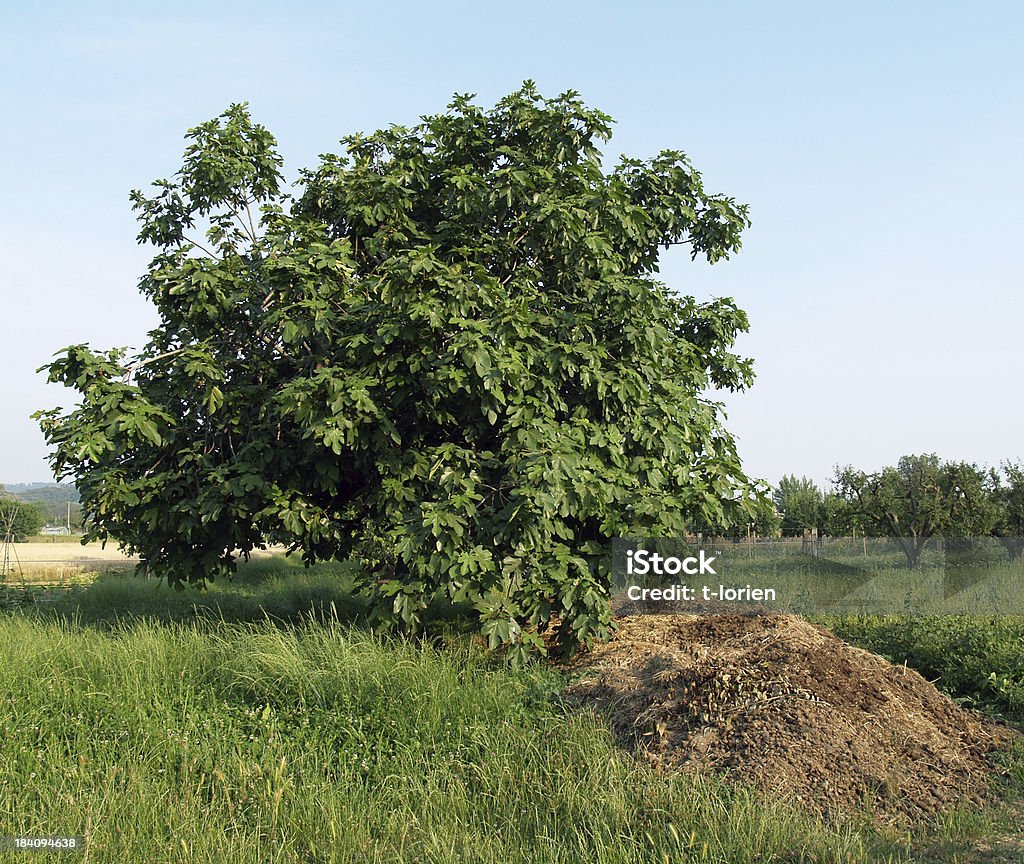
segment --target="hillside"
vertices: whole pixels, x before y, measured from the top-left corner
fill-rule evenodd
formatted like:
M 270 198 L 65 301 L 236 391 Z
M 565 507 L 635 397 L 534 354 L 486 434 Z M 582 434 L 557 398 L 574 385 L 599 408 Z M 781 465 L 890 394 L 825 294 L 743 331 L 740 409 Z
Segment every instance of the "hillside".
M 68 517 L 68 504 L 71 504 L 70 512 L 72 527 L 80 526 L 81 520 L 81 510 L 77 489 L 73 484 L 41 483 L 14 483 L 10 484 L 0 484 L 0 493 L 7 493 L 26 503 L 35 504 L 44 514 L 48 523 L 64 524 Z

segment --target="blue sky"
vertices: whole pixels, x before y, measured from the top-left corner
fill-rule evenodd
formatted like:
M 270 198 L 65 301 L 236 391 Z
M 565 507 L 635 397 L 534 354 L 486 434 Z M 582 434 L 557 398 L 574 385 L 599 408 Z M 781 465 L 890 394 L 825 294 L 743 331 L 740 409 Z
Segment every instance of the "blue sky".
M 29 413 L 72 400 L 33 371 L 65 344 L 140 345 L 157 320 L 135 287 L 152 253 L 138 245 L 127 193 L 178 169 L 185 130 L 240 100 L 277 136 L 289 178 L 335 147 L 340 136 L 441 111 L 455 92 L 474 92 L 486 106 L 531 77 L 548 96 L 571 88 L 618 121 L 605 157 L 649 156 L 666 147 L 687 152 L 711 189 L 750 204 L 752 223 L 739 256 L 713 267 L 692 263 L 680 249 L 663 258 L 662 276 L 669 285 L 698 297 L 733 296 L 753 325 L 738 347 L 755 358 L 758 380 L 748 393 L 727 398 L 729 420 L 749 472 L 773 481 L 790 472 L 826 481 L 837 462 L 873 470 L 917 451 L 987 463 L 1024 456 L 1021 344 L 1024 200 L 1024 66 L 1019 60 L 1024 8 L 1016 3 L 540 3 L 219 3 L 214 10 L 197 5 L 41 3 L 8 8 L 0 35 L 3 135 L 0 139 L 0 287 L 2 291 L 0 483 L 49 480 L 45 443 Z

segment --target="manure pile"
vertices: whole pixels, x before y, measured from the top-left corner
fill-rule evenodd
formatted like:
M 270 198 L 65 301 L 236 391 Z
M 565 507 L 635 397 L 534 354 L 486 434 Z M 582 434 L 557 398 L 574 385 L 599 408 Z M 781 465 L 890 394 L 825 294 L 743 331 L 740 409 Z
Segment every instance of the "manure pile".
M 1017 733 L 960 707 L 914 671 L 847 644 L 823 629 L 791 615 L 709 615 L 647 614 L 621 617 L 616 638 L 578 659 L 568 694 L 596 707 L 611 723 L 617 739 L 640 757 L 662 767 L 694 771 L 724 771 L 729 779 L 757 787 L 771 796 L 785 798 L 829 818 L 843 817 L 866 805 L 881 819 L 893 821 L 919 820 L 959 803 L 983 803 L 994 775 L 992 751 L 1009 745 Z

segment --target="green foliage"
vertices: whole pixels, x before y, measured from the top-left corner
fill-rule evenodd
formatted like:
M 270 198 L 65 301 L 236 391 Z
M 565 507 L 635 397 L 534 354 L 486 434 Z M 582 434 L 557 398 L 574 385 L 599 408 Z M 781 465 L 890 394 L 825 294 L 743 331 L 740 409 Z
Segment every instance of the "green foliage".
M 0 492 L 0 542 L 9 535 L 12 542 L 21 542 L 38 533 L 46 521 L 45 515 L 38 506 L 21 501 L 14 497 Z
M 702 533 L 707 536 L 729 537 L 735 539 L 746 537 L 749 531 L 759 537 L 774 537 L 780 532 L 781 518 L 769 496 L 765 495 L 754 501 L 753 512 L 741 512 L 730 520 L 712 522 L 702 519 L 692 521 L 688 527 L 688 533 Z
M 74 345 L 48 367 L 49 377 L 81 392 L 80 408 L 39 412 L 58 476 L 75 478 L 93 538 L 115 537 L 170 581 L 196 583 L 233 572 L 235 557 L 267 542 L 285 542 L 311 562 L 356 554 L 366 568 L 359 588 L 371 598 L 380 625 L 416 630 L 434 598 L 470 604 L 490 645 L 543 650 L 542 632 L 552 624 L 566 647 L 609 635 L 606 541 L 617 534 L 678 535 L 694 517 L 718 523 L 749 517 L 760 492 L 744 475 L 710 388 L 742 389 L 752 381 L 751 363 L 729 350 L 748 319 L 731 301 L 678 296 L 656 280 L 659 247 L 681 243 L 713 263 L 738 250 L 748 211 L 730 198 L 709 194 L 682 152 L 666 151 L 647 161 L 627 158 L 606 174 L 597 145 L 610 136 L 610 117 L 585 106 L 574 92 L 544 100 L 529 83 L 487 112 L 458 95 L 446 111 L 413 128 L 397 127 L 343 139 L 346 152 L 302 173 L 302 195 L 295 201 L 283 195 L 273 138 L 239 106 L 191 131 L 183 167 L 173 181 L 158 181 L 153 197 L 132 193 L 143 226 L 139 236 L 160 249 L 141 285 L 161 316 L 148 346 L 136 358 Z
M 804 530 L 819 527 L 822 503 L 822 493 L 811 479 L 804 477 L 798 478 L 794 475 L 787 475 L 782 477 L 773 495 L 777 509 L 781 514 L 781 528 L 784 536 L 799 536 Z
M 852 528 L 851 515 L 844 499 L 830 492 L 823 492 L 810 478 L 785 475 L 773 491 L 774 504 L 781 517 L 781 530 L 784 536 L 799 536 L 806 530 L 817 528 L 820 535 L 838 536 L 848 532 Z
M 896 467 L 887 467 L 872 475 L 849 467 L 838 470 L 834 483 L 838 494 L 846 503 L 850 512 L 870 532 L 880 536 L 891 536 L 899 543 L 911 570 L 918 565 L 922 550 L 932 537 L 963 538 L 988 536 L 995 522 L 995 512 L 987 490 L 985 473 L 974 464 L 963 462 L 943 462 L 934 454 L 903 456 Z
M 759 504 L 752 520 L 752 529 L 758 537 L 773 537 L 778 535 L 782 527 L 782 516 L 777 510 L 771 498 L 766 496 Z
M 834 537 L 848 534 L 858 526 L 856 516 L 843 498 L 833 492 L 824 492 L 819 513 L 819 533 Z

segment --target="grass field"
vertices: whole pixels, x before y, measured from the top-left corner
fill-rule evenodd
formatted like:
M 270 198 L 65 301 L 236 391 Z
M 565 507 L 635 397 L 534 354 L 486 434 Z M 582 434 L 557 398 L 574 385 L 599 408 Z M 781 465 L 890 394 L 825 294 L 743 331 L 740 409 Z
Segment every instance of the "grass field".
M 514 670 L 485 652 L 449 622 L 428 641 L 413 643 L 374 636 L 361 627 L 362 607 L 347 591 L 350 570 L 341 564 L 306 570 L 274 560 L 245 567 L 234 584 L 177 592 L 155 582 L 112 572 L 66 592 L 8 589 L 0 626 L 0 730 L 0 834 L 85 834 L 89 841 L 83 862 L 283 862 L 713 862 L 995 861 L 1015 828 L 1012 807 L 952 815 L 908 835 L 873 827 L 865 820 L 829 826 L 753 794 L 731 790 L 718 781 L 654 773 L 617 749 L 602 719 L 563 700 L 564 674 L 545 664 Z M 848 622 L 851 637 L 888 644 L 884 623 Z M 1024 760 L 1014 757 L 1010 796 L 1024 786 Z M 1010 636 L 1008 631 L 963 649 L 981 651 Z M 67 855 L 36 853 L 30 860 L 69 860 Z M 922 653 L 944 648 L 937 642 L 921 645 Z

